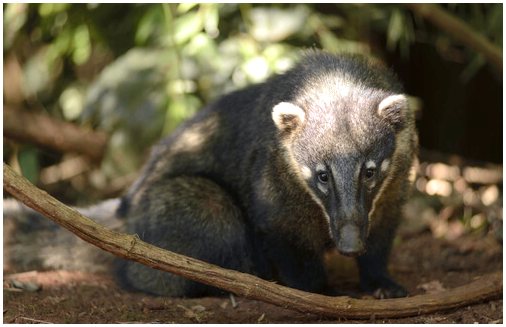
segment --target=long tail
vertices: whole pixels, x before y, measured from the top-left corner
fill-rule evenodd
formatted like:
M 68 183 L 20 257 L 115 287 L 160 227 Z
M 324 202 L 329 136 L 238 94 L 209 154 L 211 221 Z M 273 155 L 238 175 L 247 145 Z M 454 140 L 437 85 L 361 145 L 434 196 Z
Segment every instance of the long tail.
M 113 261 L 114 256 L 99 249 L 87 243 L 65 229 L 60 227 L 39 213 L 13 199 L 3 199 L 4 271 L 16 272 L 30 270 L 43 270 L 56 269 L 75 270 L 93 272 L 108 271 Z M 111 229 L 122 230 L 123 222 L 115 216 L 121 199 L 110 199 L 93 206 L 85 208 L 74 208 L 84 215 Z

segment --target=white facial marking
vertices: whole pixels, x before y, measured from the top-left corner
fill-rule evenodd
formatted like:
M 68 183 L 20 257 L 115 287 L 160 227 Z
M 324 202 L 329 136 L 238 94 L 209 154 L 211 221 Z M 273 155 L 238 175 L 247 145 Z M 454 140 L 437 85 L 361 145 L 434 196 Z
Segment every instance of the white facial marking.
M 317 186 L 319 190 L 325 194 L 328 194 L 328 188 L 324 185 L 320 183 L 317 183 Z
M 366 162 L 365 167 L 368 169 L 372 169 L 376 168 L 376 165 L 374 161 L 370 160 Z
M 381 170 L 382 172 L 386 172 L 388 169 L 390 164 L 390 160 L 388 159 L 386 159 L 382 162 L 381 166 Z
M 317 171 L 326 171 L 326 168 L 324 164 L 319 163 L 318 165 L 317 163 L 316 170 Z
M 301 168 L 301 172 L 304 179 L 305 178 L 307 180 L 311 178 L 312 177 L 312 173 L 310 168 L 306 166 L 302 166 Z
M 359 179 L 360 174 L 362 170 L 362 165 L 363 164 L 359 163 L 356 168 L 355 173 L 354 179 L 357 180 Z
M 316 195 L 313 189 L 309 187 L 307 183 L 303 181 L 299 184 L 304 188 L 313 200 L 320 208 L 326 222 L 329 237 L 332 239 L 333 235 L 331 227 L 330 218 L 323 204 L 321 199 Z M 287 148 L 288 152 L 288 160 L 291 166 L 295 169 L 301 167 L 294 158 L 290 148 L 287 147 L 287 143 L 282 145 Z M 325 169 L 324 165 L 320 166 Z M 271 192 L 269 191 L 264 193 Z

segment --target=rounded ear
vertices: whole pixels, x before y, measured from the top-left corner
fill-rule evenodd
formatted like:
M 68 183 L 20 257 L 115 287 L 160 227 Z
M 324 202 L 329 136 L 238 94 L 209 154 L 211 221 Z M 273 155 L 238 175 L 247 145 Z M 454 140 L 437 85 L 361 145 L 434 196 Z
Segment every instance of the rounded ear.
M 401 130 L 404 126 L 406 122 L 408 109 L 408 101 L 405 95 L 398 94 L 389 96 L 382 100 L 378 106 L 377 112 L 379 116 L 386 120 L 397 131 Z
M 290 134 L 292 133 L 301 127 L 305 120 L 305 112 L 299 107 L 291 103 L 287 102 L 281 102 L 274 106 L 272 110 L 272 118 L 279 131 L 285 134 Z

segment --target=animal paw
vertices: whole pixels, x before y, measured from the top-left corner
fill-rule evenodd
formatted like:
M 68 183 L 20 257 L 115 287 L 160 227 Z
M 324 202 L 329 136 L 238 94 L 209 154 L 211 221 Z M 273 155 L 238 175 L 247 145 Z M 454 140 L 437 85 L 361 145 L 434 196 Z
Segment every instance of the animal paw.
M 362 289 L 367 292 L 371 293 L 375 298 L 380 299 L 406 297 L 408 294 L 407 290 L 402 286 L 398 284 L 389 277 L 382 276 L 382 277 L 377 279 L 373 281 L 369 280 L 366 284 L 363 280 L 362 283 Z
M 373 296 L 377 299 L 398 298 L 402 297 L 406 297 L 408 294 L 406 290 L 401 286 L 400 285 L 396 285 L 396 287 L 388 287 L 390 288 L 382 287 L 378 288 L 373 292 Z

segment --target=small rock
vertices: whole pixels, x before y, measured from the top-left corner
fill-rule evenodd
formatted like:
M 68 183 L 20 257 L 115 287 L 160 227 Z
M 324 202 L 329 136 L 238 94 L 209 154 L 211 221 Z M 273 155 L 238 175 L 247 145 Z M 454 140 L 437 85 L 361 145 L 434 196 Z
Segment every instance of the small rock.
M 40 290 L 41 288 L 42 287 L 38 284 L 31 282 L 21 282 L 17 280 L 12 280 L 11 282 L 13 287 L 23 290 L 31 292 L 35 292 Z
M 204 306 L 200 305 L 194 305 L 196 306 L 192 306 L 191 309 L 193 311 L 196 313 L 199 313 L 204 311 L 207 309 Z

